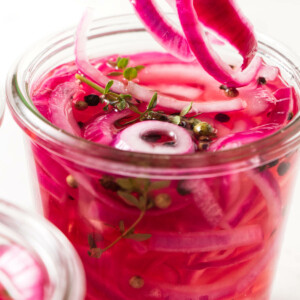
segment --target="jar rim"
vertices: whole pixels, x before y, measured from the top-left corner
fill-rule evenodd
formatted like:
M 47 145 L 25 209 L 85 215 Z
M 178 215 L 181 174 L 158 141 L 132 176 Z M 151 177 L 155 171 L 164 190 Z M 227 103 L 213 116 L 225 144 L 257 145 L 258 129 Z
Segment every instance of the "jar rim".
M 121 166 L 133 174 L 151 174 L 158 177 L 162 173 L 172 175 L 176 168 L 177 175 L 198 174 L 204 174 L 213 176 L 217 173 L 225 174 L 229 167 L 238 171 L 263 164 L 282 156 L 296 148 L 300 142 L 300 117 L 299 112 L 291 122 L 280 130 L 263 139 L 231 149 L 212 152 L 200 152 L 192 154 L 174 155 L 151 154 L 125 151 L 88 141 L 65 132 L 49 122 L 34 110 L 26 84 L 26 74 L 19 71 L 20 67 L 28 57 L 31 57 L 31 63 L 24 71 L 31 72 L 39 58 L 59 43 L 64 43 L 72 41 L 75 30 L 73 27 L 42 41 L 23 56 L 15 65 L 8 76 L 6 86 L 6 95 L 9 107 L 16 121 L 35 135 L 36 141 L 49 148 L 56 153 L 63 155 L 67 153 L 72 153 L 73 159 L 79 162 L 82 161 L 82 157 L 88 158 L 86 162 L 99 162 L 98 166 L 107 166 L 108 161 L 112 170 L 119 170 Z M 269 57 L 275 58 L 289 74 L 296 86 L 297 94 L 300 94 L 300 82 L 299 59 L 285 47 L 276 41 L 258 32 L 258 52 L 261 56 L 265 50 Z M 94 20 L 88 36 L 89 40 L 101 36 L 121 33 L 125 31 L 136 32 L 146 31 L 131 13 L 130 15 L 121 15 Z M 129 29 L 117 30 L 115 26 L 128 24 Z M 99 30 L 105 31 L 97 35 Z
M 84 298 L 85 292 L 85 278 L 82 263 L 77 253 L 68 240 L 57 228 L 41 216 L 35 213 L 29 212 L 3 200 L 0 200 L 0 216 L 1 222 L 0 231 L 1 239 L 10 244 L 19 246 L 30 253 L 41 265 L 46 272 L 48 279 L 47 281 L 49 286 L 45 291 L 46 292 L 45 299 L 60 300 L 60 299 L 71 300 L 80 300 Z

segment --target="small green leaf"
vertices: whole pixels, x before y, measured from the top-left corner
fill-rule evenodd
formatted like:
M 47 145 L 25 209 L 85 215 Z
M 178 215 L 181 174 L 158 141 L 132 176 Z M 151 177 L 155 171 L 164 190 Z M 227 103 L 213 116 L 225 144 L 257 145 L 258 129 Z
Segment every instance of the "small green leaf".
M 131 110 L 136 113 L 141 115 L 143 113 L 141 112 L 140 111 L 135 105 L 129 105 L 130 110 Z
M 180 116 L 183 117 L 189 113 L 192 107 L 193 103 L 192 101 L 187 107 L 183 108 L 184 109 L 180 112 Z
M 147 110 L 152 110 L 156 107 L 157 103 L 157 93 L 155 93 L 152 97 L 152 98 L 147 107 Z
M 126 69 L 125 70 L 123 73 L 124 78 L 125 78 L 130 81 L 131 80 L 135 79 L 137 76 L 137 70 L 134 68 L 131 67 Z
M 108 111 L 109 107 L 108 105 L 104 106 L 103 109 L 104 111 Z
M 133 228 L 129 230 L 126 236 L 133 234 L 134 234 L 135 228 Z
M 133 178 L 132 180 L 131 178 L 133 185 L 133 187 L 135 191 L 147 191 L 150 185 L 150 180 L 146 178 Z
M 116 106 L 119 111 L 121 111 L 127 108 L 128 106 L 127 102 L 123 99 L 124 100 L 119 101 Z
M 132 191 L 133 187 L 133 184 L 131 179 L 127 178 L 120 178 L 116 180 L 116 183 L 123 189 L 128 191 Z
M 113 76 L 111 77 L 118 76 L 119 76 L 123 74 L 122 72 L 111 72 L 106 75 L 108 76 Z
M 147 201 L 147 197 L 143 196 L 140 196 L 139 199 L 140 208 L 141 210 L 146 208 Z
M 179 116 L 171 116 L 169 117 L 171 122 L 176 125 L 179 125 L 181 121 L 181 117 Z
M 139 71 L 145 68 L 145 66 L 141 65 L 139 65 L 134 68 L 138 71 Z
M 129 94 L 120 94 L 119 97 L 121 99 L 127 100 L 131 100 L 132 98 L 133 97 Z
M 124 191 L 119 191 L 117 192 L 120 197 L 129 205 L 136 206 L 134 207 L 140 208 L 140 204 L 137 198 L 129 193 Z
M 124 238 L 129 239 L 130 239 L 141 242 L 144 241 L 145 241 L 151 238 L 153 236 L 150 234 L 135 233 L 133 234 L 128 235 Z
M 90 249 L 95 248 L 97 248 L 96 242 L 94 238 L 94 235 L 91 233 L 92 234 L 88 234 L 88 242 Z
M 161 189 L 166 188 L 170 185 L 170 181 L 168 180 L 164 180 L 166 181 L 160 181 L 152 182 L 150 186 L 149 190 L 157 190 Z
M 118 69 L 125 69 L 127 66 L 129 62 L 129 59 L 127 58 L 119 58 L 117 62 L 117 65 Z
M 114 82 L 113 80 L 110 80 L 106 85 L 105 87 L 104 94 L 107 94 L 112 86 Z
M 124 222 L 122 219 L 119 223 L 119 228 L 122 235 L 125 231 L 125 227 Z

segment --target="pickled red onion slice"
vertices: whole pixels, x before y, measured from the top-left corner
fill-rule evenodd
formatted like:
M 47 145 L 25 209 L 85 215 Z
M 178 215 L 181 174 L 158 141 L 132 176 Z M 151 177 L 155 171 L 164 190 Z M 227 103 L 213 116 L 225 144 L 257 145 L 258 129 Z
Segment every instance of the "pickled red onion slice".
M 187 62 L 195 60 L 194 56 L 191 52 L 188 44 L 184 36 L 180 33 L 178 29 L 174 27 L 171 23 L 167 21 L 162 12 L 160 12 L 153 0 L 130 0 L 137 14 L 147 29 L 152 35 L 168 52 L 182 60 Z
M 246 131 L 230 134 L 222 138 L 220 138 L 209 147 L 210 152 L 211 151 L 226 150 L 236 148 L 249 143 L 257 141 L 270 135 L 280 128 L 279 124 L 273 123 L 269 123 L 271 124 L 267 124 L 260 126 L 256 127 Z
M 248 21 L 241 13 L 231 0 L 224 0 L 218 1 L 218 5 L 216 6 L 215 2 L 210 0 L 194 0 L 193 4 L 199 20 L 206 27 L 211 29 L 220 36 L 229 42 L 232 46 L 236 48 L 244 59 L 244 66 L 248 65 L 254 56 L 257 48 L 257 42 L 254 34 L 252 25 Z M 176 11 L 176 0 L 166 0 L 171 7 Z M 210 40 L 215 40 L 217 43 L 221 42 L 215 38 Z M 213 36 L 208 32 L 209 37 Z
M 288 114 L 292 105 L 293 105 L 292 96 L 292 90 L 289 86 L 288 88 L 284 88 L 277 90 L 274 94 L 275 98 L 279 101 L 277 101 L 275 109 L 271 112 L 270 121 L 271 122 L 280 124 L 284 124 L 287 120 L 288 118 Z
M 119 135 L 115 143 L 114 147 L 123 150 L 155 154 L 185 154 L 195 152 L 194 144 L 190 135 L 186 130 L 174 124 L 160 121 L 144 121 L 132 125 L 123 130 Z M 167 137 L 167 141 L 158 143 L 152 139 L 154 138 L 160 140 L 160 137 Z M 171 141 L 168 141 L 170 137 Z
M 230 66 L 226 64 L 212 48 L 205 34 L 203 26 L 199 21 L 193 5 L 193 0 L 177 0 L 177 9 L 182 28 L 184 32 L 190 47 L 199 62 L 210 75 L 220 82 L 229 86 L 241 87 L 246 85 L 255 79 L 262 64 L 260 57 L 255 57 L 252 61 L 243 71 L 239 70 L 232 70 Z M 244 62 L 247 62 L 247 58 L 244 57 Z
M 101 115 L 85 126 L 83 134 L 83 138 L 94 142 L 103 144 L 108 145 L 113 141 L 114 135 L 116 135 L 118 131 L 114 124 L 117 121 L 127 116 L 130 112 L 126 110 L 127 111 L 117 112 L 112 112 L 108 114 L 102 115 Z
M 181 98 L 188 100 L 186 101 L 191 100 L 199 99 L 203 92 L 203 90 L 202 89 L 189 86 L 185 85 L 179 85 L 173 84 L 169 85 L 163 84 L 159 84 L 155 85 L 152 85 L 148 87 L 160 93 L 161 93 L 176 97 L 183 97 Z
M 281 194 L 279 185 L 277 181 L 272 174 L 272 173 L 267 170 L 263 170 L 265 171 L 259 173 L 254 171 L 248 171 L 247 176 L 251 179 L 263 196 L 266 202 L 268 208 L 269 214 L 269 219 L 276 224 L 278 223 L 281 217 Z
M 218 100 L 214 101 L 214 100 L 198 102 L 193 102 L 192 108 L 191 108 L 190 112 L 200 113 L 227 112 L 237 111 L 242 110 L 247 106 L 246 102 L 239 98 L 237 98 L 230 100 Z M 177 111 L 181 111 L 183 109 L 188 105 L 188 101 L 181 101 L 174 98 L 160 95 L 158 95 L 158 99 L 157 104 L 162 107 L 167 108 L 171 108 Z M 149 102 L 149 100 L 153 95 L 153 91 L 148 90 L 140 86 L 135 84 L 132 90 L 134 90 L 134 94 L 136 98 L 145 102 Z M 129 84 L 133 84 L 135 83 L 130 82 Z
M 205 220 L 213 227 L 217 227 L 223 218 L 223 212 L 221 207 L 209 186 L 204 180 L 193 180 L 191 181 L 184 181 L 182 185 L 183 188 L 191 192 L 196 206 L 201 212 Z
M 79 127 L 73 115 L 72 104 L 72 97 L 79 89 L 78 85 L 74 82 L 67 82 L 57 86 L 53 91 L 51 95 L 51 98 L 49 102 L 49 109 L 52 123 L 61 129 L 69 133 L 79 136 L 81 135 Z
M 104 87 L 111 79 L 105 75 L 90 63 L 86 53 L 86 43 L 87 39 L 86 37 L 89 25 L 92 19 L 92 11 L 87 10 L 82 19 L 76 32 L 75 47 L 76 64 L 78 68 L 84 75 L 88 77 L 96 83 Z M 224 101 L 195 102 L 190 112 L 210 112 L 233 111 L 240 110 L 245 108 L 245 102 L 237 98 L 236 99 Z M 147 103 L 151 101 L 154 92 L 131 81 L 128 82 L 127 87 L 123 83 L 115 79 L 111 90 L 117 93 L 130 94 L 135 98 Z M 186 101 L 181 101 L 174 98 L 160 95 L 158 95 L 157 104 L 163 107 L 168 107 L 180 111 L 187 106 Z
M 248 225 L 250 226 L 239 227 L 234 229 L 224 230 L 216 230 L 191 233 L 154 233 L 149 241 L 149 246 L 150 250 L 166 252 L 182 252 L 186 253 L 201 252 L 221 250 L 243 246 L 257 244 L 263 242 L 263 236 L 262 229 L 257 225 Z
M 44 299 L 44 281 L 43 274 L 41 269 L 33 258 L 28 252 L 21 248 L 16 246 L 1 246 L 0 251 L 0 279 L 1 283 L 7 290 L 11 296 L 15 299 L 30 300 L 34 299 L 36 300 L 40 300 Z
M 209 0 L 194 0 L 193 4 L 199 20 L 203 25 L 211 29 L 230 43 L 234 47 L 236 48 L 244 59 L 243 65 L 246 66 L 250 63 L 254 56 L 257 49 L 257 42 L 253 32 L 253 29 L 251 25 L 234 4 L 233 0 L 219 0 L 216 6 L 216 2 Z

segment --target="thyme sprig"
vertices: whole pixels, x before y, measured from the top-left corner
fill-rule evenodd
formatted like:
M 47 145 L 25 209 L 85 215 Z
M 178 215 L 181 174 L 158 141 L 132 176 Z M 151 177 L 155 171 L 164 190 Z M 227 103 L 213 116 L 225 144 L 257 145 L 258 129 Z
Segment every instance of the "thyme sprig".
M 107 76 L 113 76 L 111 77 L 117 76 L 121 76 L 122 74 L 124 78 L 130 81 L 131 80 L 135 79 L 137 76 L 139 71 L 145 68 L 143 65 L 139 65 L 134 67 L 129 67 L 127 68 L 128 65 L 130 60 L 129 58 L 122 57 L 118 57 L 116 61 L 108 61 L 108 64 L 112 67 L 116 69 L 118 71 L 114 71 L 107 74 Z
M 211 139 L 215 137 L 216 131 L 211 125 L 206 122 L 202 122 L 200 119 L 196 118 L 199 114 L 189 117 L 187 116 L 190 112 L 192 108 L 193 102 L 190 102 L 187 106 L 183 108 L 181 112 L 169 115 L 162 111 L 154 111 L 158 101 L 158 95 L 155 91 L 145 111 L 140 111 L 131 95 L 127 94 L 118 94 L 109 90 L 113 85 L 114 81 L 110 80 L 104 88 L 89 80 L 85 77 L 76 73 L 75 77 L 93 88 L 102 94 L 102 103 L 104 100 L 106 104 L 103 108 L 104 112 L 108 110 L 110 105 L 121 111 L 128 108 L 140 116 L 123 124 L 120 126 L 126 126 L 134 123 L 138 121 L 153 120 L 166 121 L 193 131 L 197 139 L 200 140 L 199 150 L 204 150 L 207 148 Z M 202 140 L 204 136 L 205 141 Z M 125 63 L 121 64 L 125 66 Z
M 106 84 L 105 88 L 103 88 L 85 77 L 79 74 L 76 74 L 75 77 L 77 79 L 93 88 L 104 96 L 101 99 L 103 104 L 104 101 L 106 104 L 102 110 L 107 111 L 110 105 L 116 108 L 120 111 L 124 110 L 124 109 L 128 108 L 137 113 L 141 113 L 140 112 L 137 107 L 134 103 L 131 95 L 127 94 L 118 94 L 111 91 L 110 92 L 110 88 L 113 86 L 114 82 L 115 81 L 111 80 Z
M 140 212 L 138 217 L 133 224 L 131 224 L 127 229 L 123 220 L 120 220 L 119 224 L 119 228 L 120 234 L 114 241 L 104 248 L 97 247 L 95 239 L 93 239 L 93 235 L 88 235 L 88 240 L 90 248 L 89 255 L 96 258 L 100 258 L 103 253 L 111 248 L 123 239 L 132 239 L 136 241 L 145 241 L 151 238 L 151 234 L 143 233 L 135 233 L 135 229 L 137 225 L 141 222 L 145 215 L 147 210 L 153 207 L 154 205 L 153 201 L 149 193 L 154 190 L 168 187 L 171 181 L 160 181 L 152 182 L 148 179 L 138 178 L 120 178 L 116 180 L 112 179 L 120 188 L 117 192 L 118 196 L 127 204 L 136 207 Z

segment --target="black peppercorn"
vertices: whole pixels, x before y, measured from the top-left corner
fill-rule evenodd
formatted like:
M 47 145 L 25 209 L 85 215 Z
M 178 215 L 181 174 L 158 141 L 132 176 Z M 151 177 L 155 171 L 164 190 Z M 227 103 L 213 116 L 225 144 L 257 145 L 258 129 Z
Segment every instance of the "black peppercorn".
M 101 185 L 106 189 L 113 191 L 117 191 L 120 190 L 120 186 L 115 182 L 113 177 L 108 175 L 105 175 L 99 180 Z
M 87 106 L 97 106 L 100 102 L 100 98 L 99 96 L 94 94 L 89 94 L 91 95 L 88 95 L 84 97 L 84 101 L 89 105 Z
M 262 77 L 259 77 L 258 79 L 258 83 L 262 85 L 265 85 L 267 83 L 266 78 Z
M 80 121 L 77 123 L 80 128 L 83 128 L 84 127 L 84 123 Z
M 288 162 L 284 162 L 280 163 L 277 169 L 277 172 L 279 176 L 284 176 L 288 171 L 290 167 L 290 163 Z
M 215 120 L 219 121 L 220 122 L 225 123 L 229 121 L 230 119 L 231 118 L 227 115 L 223 113 L 217 113 L 219 114 L 215 115 Z

